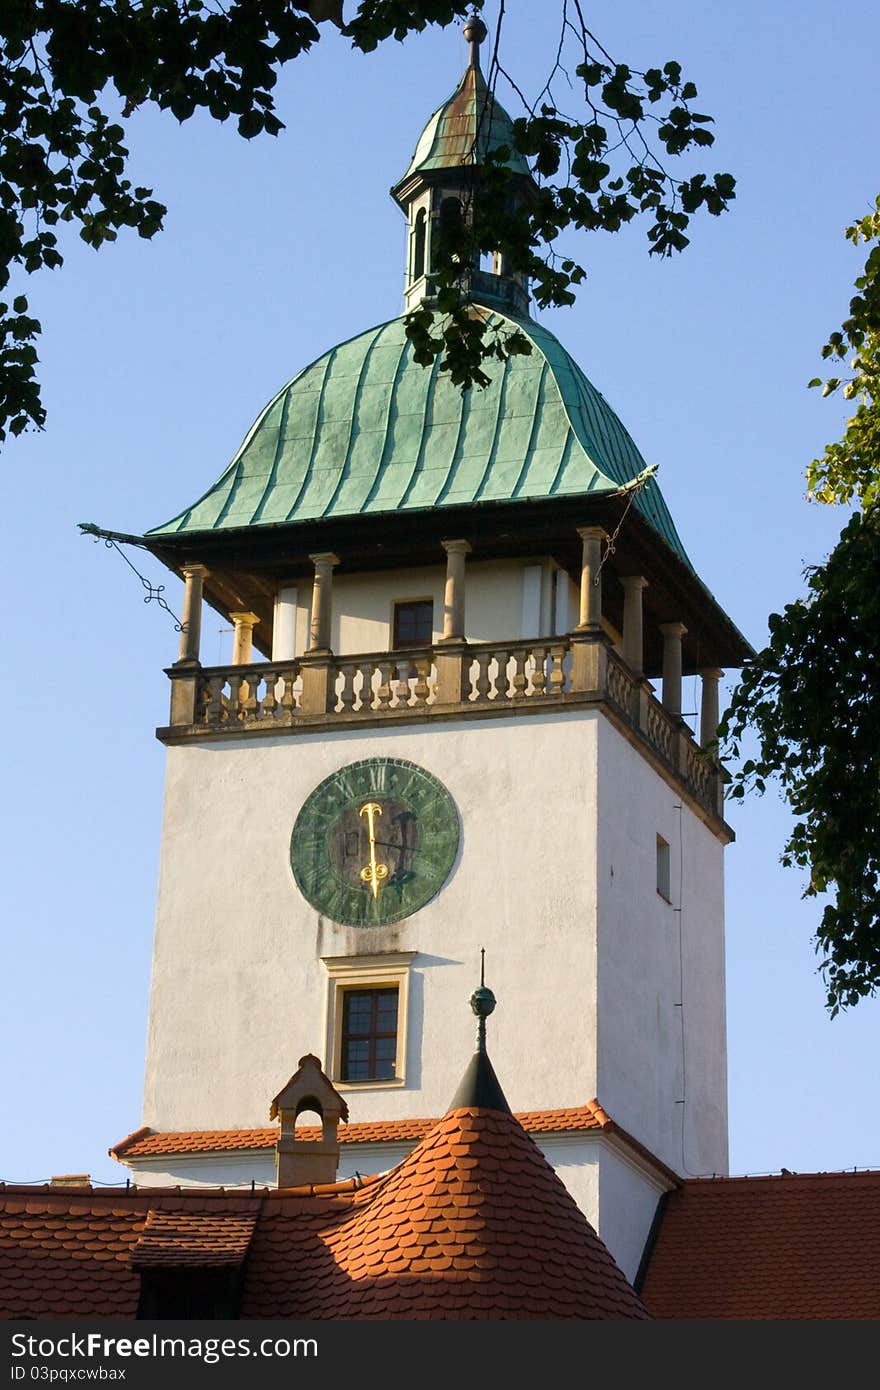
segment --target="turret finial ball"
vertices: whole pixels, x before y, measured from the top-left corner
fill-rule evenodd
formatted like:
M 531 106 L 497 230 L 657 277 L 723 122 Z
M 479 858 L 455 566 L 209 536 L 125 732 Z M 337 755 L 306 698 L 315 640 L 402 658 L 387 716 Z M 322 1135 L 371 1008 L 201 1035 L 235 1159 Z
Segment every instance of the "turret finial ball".
M 488 31 L 484 22 L 477 14 L 472 14 L 467 20 L 464 26 L 463 32 L 465 40 L 469 43 L 479 45 L 485 40 Z

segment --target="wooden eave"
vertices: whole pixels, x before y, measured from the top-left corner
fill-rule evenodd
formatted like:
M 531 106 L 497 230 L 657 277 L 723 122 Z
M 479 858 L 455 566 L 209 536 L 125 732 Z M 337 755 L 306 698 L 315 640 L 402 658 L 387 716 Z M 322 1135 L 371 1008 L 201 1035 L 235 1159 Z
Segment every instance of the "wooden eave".
M 649 581 L 644 594 L 646 675 L 658 676 L 662 668 L 662 641 L 656 625 L 679 620 L 688 629 L 683 641 L 683 668 L 687 675 L 706 667 L 737 668 L 753 653 L 750 645 L 696 575 L 631 506 L 624 515 L 626 496 L 550 498 L 529 502 L 497 502 L 274 525 L 146 537 L 140 542 L 171 571 L 180 574 L 184 564 L 198 562 L 208 567 L 204 598 L 226 619 L 231 611 L 253 611 L 261 619 L 254 632 L 254 644 L 265 657 L 271 654 L 275 593 L 279 586 L 312 580 L 314 571 L 309 555 L 330 550 L 339 555 L 338 575 L 445 565 L 442 540 L 464 538 L 472 545 L 471 561 L 552 556 L 577 585 L 580 581 L 581 545 L 577 527 L 601 524 L 610 536 L 624 520 L 603 570 L 605 613 L 611 623 L 621 629 L 623 612 L 622 576 L 639 573 Z

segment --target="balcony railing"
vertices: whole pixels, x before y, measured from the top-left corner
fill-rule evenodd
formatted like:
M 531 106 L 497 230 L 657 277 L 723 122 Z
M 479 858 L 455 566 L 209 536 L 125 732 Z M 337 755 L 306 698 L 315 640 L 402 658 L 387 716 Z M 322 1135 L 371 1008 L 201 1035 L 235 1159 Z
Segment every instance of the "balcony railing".
M 181 663 L 170 669 L 172 694 L 170 726 L 159 733 L 166 742 L 206 736 L 231 736 L 401 721 L 416 722 L 451 716 L 474 717 L 526 708 L 541 709 L 601 704 L 714 817 L 722 814 L 722 775 L 716 761 L 696 745 L 689 727 L 655 699 L 647 682 L 637 679 L 600 633 L 589 632 L 527 641 L 456 644 L 351 656 L 317 655 L 291 660 L 206 668 Z

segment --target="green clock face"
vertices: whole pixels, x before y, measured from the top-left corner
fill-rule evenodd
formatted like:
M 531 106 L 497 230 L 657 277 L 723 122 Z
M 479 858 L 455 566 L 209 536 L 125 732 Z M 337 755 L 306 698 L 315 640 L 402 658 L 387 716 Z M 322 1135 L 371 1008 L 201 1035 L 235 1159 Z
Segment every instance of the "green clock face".
M 296 819 L 291 838 L 291 868 L 300 891 L 314 908 L 340 924 L 366 927 L 386 925 L 411 915 L 437 894 L 452 870 L 459 844 L 459 821 L 450 793 L 434 776 L 411 762 L 395 758 L 371 758 L 345 766 L 323 781 L 309 796 Z

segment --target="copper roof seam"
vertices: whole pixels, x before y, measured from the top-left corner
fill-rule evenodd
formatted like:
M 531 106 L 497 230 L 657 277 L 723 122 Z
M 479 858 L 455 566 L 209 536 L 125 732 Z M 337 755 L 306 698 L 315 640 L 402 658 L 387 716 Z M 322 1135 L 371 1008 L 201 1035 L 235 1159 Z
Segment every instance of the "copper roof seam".
M 476 502 L 481 500 L 486 485 L 491 476 L 494 465 L 498 452 L 503 424 L 510 368 L 510 358 L 504 360 L 500 385 L 498 391 L 498 399 L 491 445 L 487 455 L 487 460 L 479 482 L 473 493 L 472 500 Z
M 233 474 L 223 503 L 214 522 L 215 529 L 221 527 L 224 519 L 229 512 L 237 494 L 243 474 L 243 456 L 240 455 L 234 466 Z
M 323 410 L 326 387 L 332 364 L 335 359 L 342 344 L 334 347 L 318 361 L 323 363 L 323 369 L 308 461 L 298 492 L 286 515 L 286 521 L 290 519 L 305 494 L 313 472 L 319 437 L 323 420 Z
M 363 356 L 359 369 L 353 404 L 349 421 L 348 435 L 343 463 L 330 498 L 319 514 L 324 517 L 331 513 L 336 500 L 349 477 L 352 452 L 358 435 L 358 418 L 365 380 L 368 376 L 373 350 L 386 325 L 381 325 L 375 331 Z
M 457 479 L 457 475 L 462 463 L 462 444 L 467 431 L 467 425 L 470 418 L 473 386 L 462 393 L 462 402 L 459 414 L 456 441 L 452 454 L 452 458 L 443 483 L 433 502 L 432 506 L 441 506 L 446 496 Z
M 518 498 L 527 476 L 543 414 L 544 389 L 547 375 L 550 369 L 546 356 L 542 353 L 543 363 L 535 391 L 531 426 L 528 440 L 516 482 L 510 493 L 511 499 Z
M 290 407 L 291 389 L 287 387 L 284 393 L 273 461 L 270 471 L 259 502 L 252 515 L 250 525 L 258 522 L 262 514 L 270 494 L 276 483 L 279 462 L 282 456 L 287 422 Z
M 549 495 L 554 496 L 558 495 L 559 491 L 576 447 L 581 447 L 572 430 L 566 436 L 555 475 L 549 489 Z M 601 475 L 594 467 L 593 475 L 590 480 L 587 489 L 587 493 L 593 492 Z
M 426 379 L 421 432 L 418 447 L 410 476 L 395 509 L 402 510 L 406 507 L 410 496 L 422 471 L 429 430 L 428 420 L 430 415 L 433 425 L 434 390 L 439 372 L 441 356 L 438 352 L 429 372 L 424 373 Z
M 383 447 L 374 477 L 362 506 L 368 508 L 381 482 L 384 471 L 390 461 L 392 431 L 399 417 L 399 409 L 397 403 L 397 390 L 411 346 L 411 342 L 404 331 L 403 341 L 398 357 L 387 406 Z

